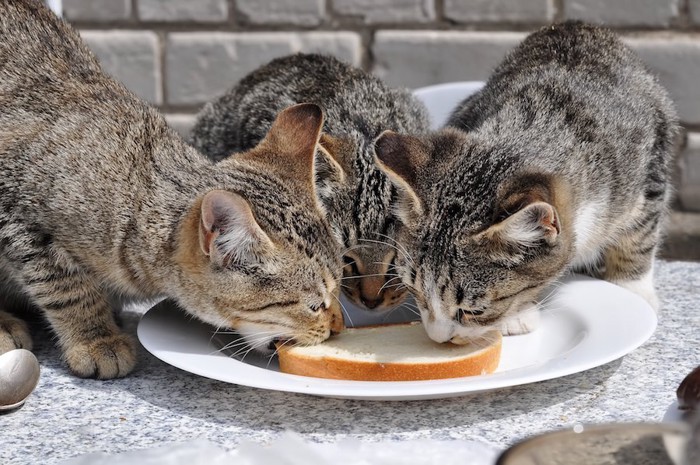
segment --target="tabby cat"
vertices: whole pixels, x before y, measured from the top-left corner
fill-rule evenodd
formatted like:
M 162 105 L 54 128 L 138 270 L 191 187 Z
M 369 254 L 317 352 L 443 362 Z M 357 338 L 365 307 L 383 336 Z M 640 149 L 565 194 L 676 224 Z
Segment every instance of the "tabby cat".
M 634 291 L 656 308 L 658 304 L 652 281 L 652 268 L 670 195 L 669 172 L 678 125 L 671 100 L 635 54 L 609 31 L 580 23 L 564 23 L 543 28 L 527 37 L 495 70 L 484 89 L 458 106 L 444 130 L 421 138 L 386 133 L 376 140 L 377 162 L 402 192 L 398 212 L 406 227 L 399 239 L 409 254 L 398 263 L 404 282 L 414 290 L 424 324 L 431 338 L 439 342 L 477 337 L 493 326 L 508 334 L 519 334 L 536 328 L 539 317 L 538 299 L 543 288 L 571 269 L 586 271 Z
M 219 99 L 206 105 L 199 114 L 190 139 L 195 147 L 213 159 L 220 160 L 235 152 L 248 150 L 262 139 L 277 112 L 289 105 L 301 102 L 313 102 L 323 107 L 327 115 L 321 142 L 324 151 L 332 156 L 330 164 L 327 157 L 321 156 L 316 175 L 317 185 L 336 237 L 345 248 L 344 292 L 356 303 L 375 310 L 384 309 L 400 303 L 405 293 L 393 267 L 397 251 L 394 240 L 397 224 L 391 213 L 394 192 L 391 184 L 373 163 L 373 142 L 383 130 L 389 129 L 402 133 L 425 133 L 428 127 L 427 111 L 407 90 L 388 88 L 380 79 L 331 57 L 313 54 L 298 54 L 277 59 L 249 74 Z
M 36 0 L 1 0 L 0 5 L 0 272 L 3 296 L 14 291 L 40 309 L 47 318 L 71 370 L 82 377 L 112 378 L 126 375 L 135 365 L 134 343 L 117 326 L 107 300 L 110 291 L 142 297 L 169 296 L 196 317 L 215 326 L 236 328 L 255 345 L 265 346 L 274 338 L 291 338 L 300 343 L 317 344 L 343 325 L 336 296 L 342 267 L 339 252 L 315 192 L 313 162 L 323 122 L 322 110 L 313 104 L 297 105 L 281 112 L 260 144 L 239 156 L 216 165 L 181 140 L 158 113 L 104 73 L 76 32 Z M 24 323 L 4 309 L 0 309 L 0 351 L 32 345 Z

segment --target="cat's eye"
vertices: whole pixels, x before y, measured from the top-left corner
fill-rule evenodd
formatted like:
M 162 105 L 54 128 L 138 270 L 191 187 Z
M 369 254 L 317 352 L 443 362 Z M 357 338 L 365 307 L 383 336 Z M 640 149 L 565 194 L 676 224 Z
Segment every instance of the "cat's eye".
M 351 267 L 351 271 L 353 276 L 358 276 L 361 274 L 357 265 L 357 260 L 349 256 L 345 255 L 342 257 L 345 265 L 345 266 L 349 266 Z
M 325 303 L 322 303 L 318 305 L 314 305 L 309 307 L 312 312 L 317 313 L 320 311 L 324 311 L 326 310 L 326 306 Z
M 484 310 L 478 309 L 469 309 L 459 308 L 456 313 L 455 318 L 456 321 L 461 322 L 465 317 L 467 318 L 471 317 L 480 316 L 484 314 Z
M 394 255 L 393 253 L 391 259 L 389 262 L 388 268 L 391 272 L 392 271 L 396 269 L 396 262 L 397 256 L 394 252 Z

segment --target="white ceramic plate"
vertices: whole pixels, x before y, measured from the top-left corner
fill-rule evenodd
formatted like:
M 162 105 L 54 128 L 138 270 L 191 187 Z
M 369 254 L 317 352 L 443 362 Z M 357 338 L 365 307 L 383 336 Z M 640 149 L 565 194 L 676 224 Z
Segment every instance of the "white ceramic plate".
M 465 81 L 463 82 L 453 82 L 428 86 L 416 89 L 412 92 L 416 97 L 424 103 L 430 116 L 431 124 L 431 129 L 438 129 L 444 126 L 453 110 L 461 101 L 482 88 L 485 83 L 478 81 Z
M 220 351 L 220 347 L 232 340 L 213 334 L 214 329 L 189 317 L 170 301 L 164 301 L 151 308 L 143 317 L 138 326 L 138 337 L 145 348 L 158 358 L 185 371 L 226 382 L 266 389 L 333 397 L 379 400 L 405 400 L 449 397 L 552 379 L 583 371 L 616 360 L 639 346 L 652 335 L 657 321 L 655 312 L 642 298 L 610 283 L 577 275 L 565 279 L 548 300 L 548 309 L 543 312 L 541 327 L 529 335 L 504 337 L 501 362 L 496 372 L 489 375 L 442 380 L 405 382 L 370 382 L 331 380 L 284 374 L 278 371 L 276 359 L 249 352 L 242 361 Z M 371 316 L 351 308 L 351 316 L 355 325 L 381 322 L 385 316 Z M 403 319 L 407 313 L 393 313 L 391 320 Z

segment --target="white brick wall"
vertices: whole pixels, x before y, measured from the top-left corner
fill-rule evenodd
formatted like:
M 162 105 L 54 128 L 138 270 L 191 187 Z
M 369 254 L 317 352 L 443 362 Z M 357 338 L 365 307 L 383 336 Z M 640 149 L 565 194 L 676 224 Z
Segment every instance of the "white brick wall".
M 99 21 L 108 22 L 113 21 L 126 20 L 131 17 L 132 9 L 132 4 L 131 0 L 63 0 L 62 3 L 64 17 L 71 21 Z
M 483 22 L 488 23 L 515 22 L 543 24 L 554 19 L 555 10 L 553 0 L 520 0 L 516 1 L 508 0 L 444 0 L 444 14 L 447 19 L 460 23 L 466 23 Z
M 319 24 L 323 21 L 325 14 L 325 0 L 269 0 L 265 1 L 255 0 L 238 0 L 236 3 L 237 7 L 237 11 L 244 23 L 255 25 L 282 25 L 315 26 Z
M 697 25 L 700 24 L 700 0 L 689 0 L 689 10 L 690 20 L 692 23 Z
M 341 15 L 360 18 L 367 24 L 392 23 L 417 22 L 422 23 L 427 22 L 435 18 L 435 6 L 433 0 L 332 0 L 333 11 Z
M 195 114 L 204 102 L 218 96 L 248 72 L 275 57 L 300 51 L 329 53 L 383 76 L 390 84 L 412 88 L 455 80 L 484 80 L 501 58 L 529 32 L 553 21 L 577 19 L 603 24 L 615 29 L 659 77 L 673 99 L 689 135 L 687 146 L 678 157 L 677 203 L 683 210 L 700 212 L 700 0 L 63 0 L 64 16 L 78 27 L 108 71 L 143 98 L 164 110 L 170 123 L 183 134 L 189 131 Z
M 681 0 L 564 0 L 564 17 L 568 19 L 577 19 L 610 26 L 650 26 L 665 27 L 670 25 L 672 21 L 678 18 Z
M 392 85 L 398 85 L 413 88 L 433 84 L 454 81 L 485 80 L 493 69 L 508 51 L 526 36 L 522 33 L 506 32 L 421 31 L 380 31 L 376 33 L 373 51 L 375 62 L 374 71 Z
M 174 33 L 169 35 L 166 44 L 166 85 L 168 102 L 176 105 L 201 104 L 221 94 L 249 72 L 274 58 L 297 52 L 321 52 L 335 55 L 344 60 L 354 64 L 359 64 L 360 48 L 359 35 L 350 32 L 338 33 L 311 32 L 305 33 L 242 33 L 202 32 L 200 33 Z
M 151 103 L 158 105 L 163 103 L 162 83 L 159 57 L 159 42 L 156 33 L 149 31 L 110 30 L 112 31 L 82 31 L 81 36 L 99 59 L 105 71 L 122 82 L 139 96 Z
M 165 114 L 165 118 L 169 125 L 178 132 L 181 136 L 186 137 L 189 135 L 191 129 L 194 125 L 196 117 L 196 115 L 189 113 L 175 113 L 173 114 Z
M 228 18 L 228 4 L 227 0 L 139 0 L 137 10 L 139 19 L 146 21 L 179 22 L 193 21 L 194 22 L 225 22 Z
M 691 124 L 700 124 L 700 35 L 694 34 L 685 34 L 671 37 L 666 34 L 654 34 L 641 37 L 627 38 L 626 41 L 641 57 L 658 76 L 661 82 L 669 91 L 676 104 L 682 121 Z
M 677 195 L 679 203 L 684 210 L 691 211 L 700 212 L 700 133 L 692 132 L 688 134 L 687 145 L 684 151 L 679 156 L 679 179 Z

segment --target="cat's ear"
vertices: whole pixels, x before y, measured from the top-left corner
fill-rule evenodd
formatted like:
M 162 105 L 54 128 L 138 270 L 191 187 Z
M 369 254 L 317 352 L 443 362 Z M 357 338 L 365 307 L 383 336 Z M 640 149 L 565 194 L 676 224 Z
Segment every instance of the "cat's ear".
M 207 193 L 202 200 L 199 234 L 200 247 L 205 255 L 209 256 L 212 262 L 224 267 L 234 263 L 242 265 L 259 261 L 260 258 L 274 247 L 273 243 L 258 224 L 248 203 L 243 197 L 232 192 L 221 190 L 214 190 Z
M 265 137 L 254 149 L 231 158 L 231 163 L 246 162 L 261 165 L 266 172 L 273 173 L 281 179 L 292 181 L 312 198 L 318 200 L 316 193 L 316 170 L 315 166 L 320 159 L 320 169 L 334 172 L 335 167 L 330 159 L 326 163 L 325 154 L 318 154 L 319 141 L 324 122 L 323 112 L 317 104 L 303 103 L 288 107 L 279 112 Z
M 277 116 L 266 136 L 251 156 L 264 159 L 269 164 L 285 175 L 290 175 L 305 182 L 313 183 L 313 173 L 312 169 L 314 158 L 324 122 L 323 110 L 318 105 L 307 103 L 302 103 L 285 108 Z
M 413 223 L 418 217 L 422 216 L 423 208 L 422 202 L 417 192 L 420 172 L 427 163 L 429 155 L 427 147 L 418 138 L 406 135 L 401 135 L 391 131 L 384 131 L 376 140 L 374 144 L 375 154 L 375 162 L 379 169 L 384 172 L 396 188 L 399 197 L 395 213 L 407 225 Z
M 346 182 L 347 177 L 346 172 L 342 165 L 342 160 L 339 155 L 342 153 L 342 148 L 335 138 L 322 133 L 320 138 L 316 153 L 314 160 L 314 180 L 315 194 L 322 211 L 325 211 L 331 200 L 341 189 Z
M 478 234 L 474 238 L 487 252 L 491 258 L 497 261 L 509 264 L 517 264 L 530 252 L 535 252 L 542 247 L 555 245 L 561 232 L 559 218 L 555 208 L 550 203 L 537 201 L 529 204 L 523 208 Z

